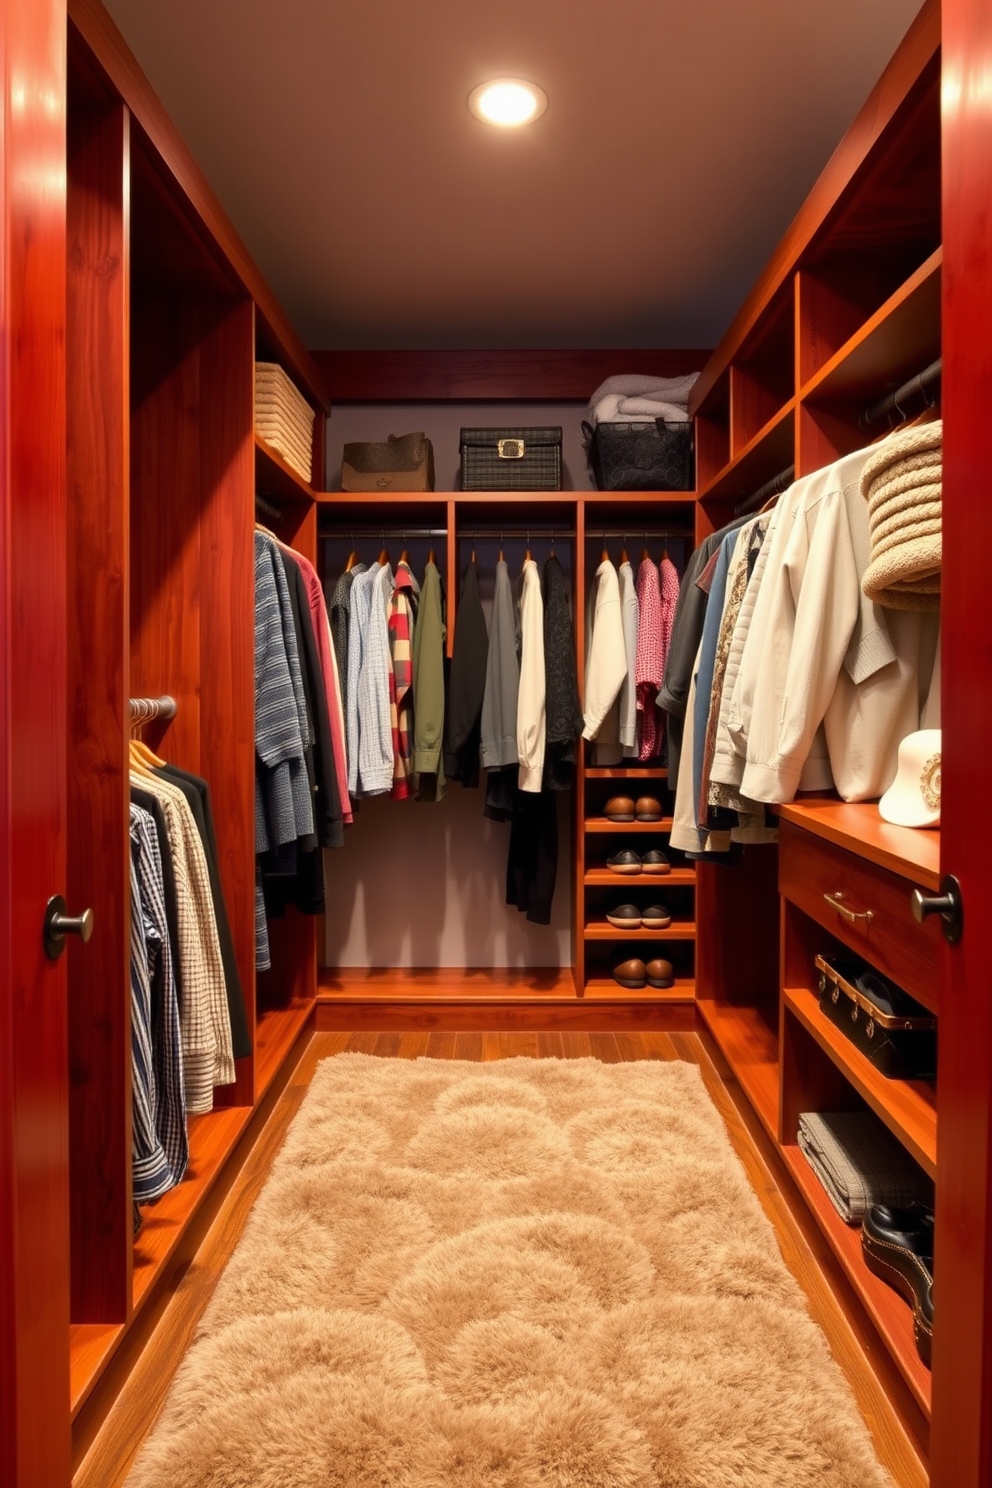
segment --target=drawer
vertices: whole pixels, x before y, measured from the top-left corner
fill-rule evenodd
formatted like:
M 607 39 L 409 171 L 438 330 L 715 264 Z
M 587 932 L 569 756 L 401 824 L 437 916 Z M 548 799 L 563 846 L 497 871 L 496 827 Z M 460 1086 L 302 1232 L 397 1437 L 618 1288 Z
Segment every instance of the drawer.
M 934 917 L 919 925 L 912 916 L 909 900 L 915 883 L 785 821 L 780 826 L 779 888 L 781 894 L 840 941 L 930 1009 L 938 1012 L 938 967 L 942 933 Z

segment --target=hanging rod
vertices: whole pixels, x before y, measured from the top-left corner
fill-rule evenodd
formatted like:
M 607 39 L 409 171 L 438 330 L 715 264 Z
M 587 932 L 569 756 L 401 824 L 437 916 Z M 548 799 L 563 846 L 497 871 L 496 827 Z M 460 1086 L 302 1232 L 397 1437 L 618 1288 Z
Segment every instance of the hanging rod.
M 555 526 L 549 523 L 523 528 L 498 527 L 488 523 L 477 527 L 466 526 L 459 529 L 458 536 L 461 540 L 540 539 L 570 539 L 576 536 L 575 529 Z M 431 539 L 447 536 L 447 528 L 385 527 L 376 525 L 354 526 L 348 524 L 335 527 L 334 531 L 322 530 L 321 536 L 342 539 L 366 537 L 380 539 Z M 646 527 L 642 524 L 632 522 L 626 528 L 604 529 L 594 524 L 586 527 L 587 540 L 616 539 L 647 537 L 690 538 L 694 535 L 692 529 L 658 525 Z
M 255 506 L 257 510 L 275 520 L 280 520 L 283 514 L 282 509 L 270 501 L 263 495 L 256 493 L 255 498 Z
M 130 698 L 129 703 L 129 713 L 132 721 L 148 722 L 157 719 L 170 720 L 177 715 L 177 703 L 175 698 L 170 695 L 164 695 L 157 698 Z
M 870 407 L 859 417 L 859 427 L 865 429 L 894 412 L 904 415 L 902 405 L 914 396 L 922 395 L 930 384 L 940 379 L 942 372 L 942 359 L 938 358 L 917 375 L 907 381 L 894 391 Z M 934 400 L 928 400 L 932 406 Z
M 784 469 L 777 475 L 762 485 L 759 489 L 739 503 L 734 509 L 734 515 L 738 516 L 746 514 L 763 506 L 767 500 L 785 490 L 793 483 L 795 475 L 795 467 L 793 463 Z

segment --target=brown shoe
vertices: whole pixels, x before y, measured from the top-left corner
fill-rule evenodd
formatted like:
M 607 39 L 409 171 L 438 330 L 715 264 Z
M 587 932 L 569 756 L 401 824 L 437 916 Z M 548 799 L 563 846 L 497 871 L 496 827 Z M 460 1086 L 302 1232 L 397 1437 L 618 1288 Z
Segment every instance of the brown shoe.
M 604 809 L 604 815 L 611 821 L 624 823 L 635 821 L 635 804 L 632 798 L 624 796 L 618 796 L 608 799 Z
M 636 957 L 626 961 L 614 968 L 613 975 L 616 982 L 622 987 L 635 990 L 644 988 L 646 983 L 646 970 L 644 962 Z M 667 963 L 657 963 L 661 965 Z
M 661 804 L 657 799 L 649 796 L 643 796 L 637 799 L 634 808 L 635 820 L 639 822 L 653 822 L 660 821 L 663 816 Z
M 645 972 L 648 985 L 656 989 L 668 989 L 674 985 L 673 967 L 669 962 L 663 959 L 653 959 L 646 964 Z

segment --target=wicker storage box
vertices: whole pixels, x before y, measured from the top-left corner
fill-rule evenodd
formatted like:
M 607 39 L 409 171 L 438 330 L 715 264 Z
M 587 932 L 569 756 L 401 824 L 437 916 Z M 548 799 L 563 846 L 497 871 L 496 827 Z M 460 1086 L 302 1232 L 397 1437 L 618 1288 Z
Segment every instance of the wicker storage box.
M 891 1078 L 914 1079 L 933 1079 L 936 1075 L 937 1041 L 937 1020 L 928 1010 L 856 958 L 837 955 L 826 957 L 818 955 L 814 960 L 819 972 L 819 1005 L 821 1010 L 884 1076 Z
M 588 458 L 598 490 L 607 491 L 653 491 L 690 490 L 694 487 L 693 426 L 690 421 L 673 422 L 657 419 L 644 422 L 603 422 L 594 429 L 588 424 L 582 425 L 589 439 Z
M 312 480 L 314 410 L 294 385 L 282 367 L 273 363 L 257 362 L 255 368 L 255 426 L 258 433 L 272 446 L 304 481 L 308 483 Z
M 543 427 L 526 427 L 462 428 L 460 432 L 461 484 L 464 491 L 561 491 L 561 462 L 562 428 L 558 426 Z

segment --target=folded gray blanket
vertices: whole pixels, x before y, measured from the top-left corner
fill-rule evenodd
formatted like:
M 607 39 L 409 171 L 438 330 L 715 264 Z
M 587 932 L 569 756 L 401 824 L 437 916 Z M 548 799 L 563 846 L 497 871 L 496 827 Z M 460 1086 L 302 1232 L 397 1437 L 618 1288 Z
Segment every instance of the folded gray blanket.
M 661 417 L 673 422 L 684 422 L 688 419 L 687 408 L 690 391 L 700 374 L 693 373 L 681 377 L 671 378 L 651 377 L 639 374 L 618 375 L 607 378 L 593 394 L 588 404 L 588 419 L 594 428 L 600 422 L 644 422 Z
M 799 1120 L 798 1144 L 834 1206 L 847 1224 L 860 1225 L 871 1204 L 906 1205 L 915 1202 L 933 1203 L 933 1184 L 897 1140 L 872 1112 L 801 1113 Z

